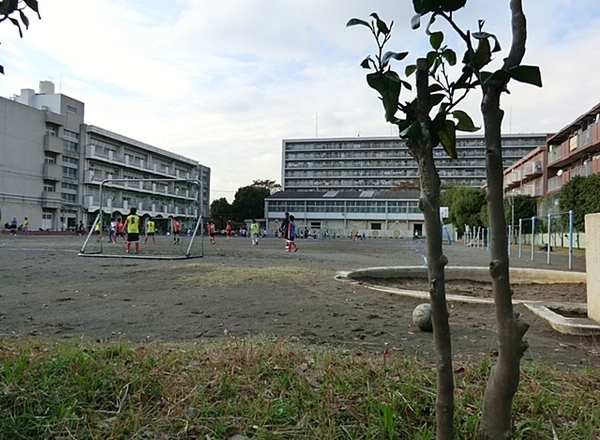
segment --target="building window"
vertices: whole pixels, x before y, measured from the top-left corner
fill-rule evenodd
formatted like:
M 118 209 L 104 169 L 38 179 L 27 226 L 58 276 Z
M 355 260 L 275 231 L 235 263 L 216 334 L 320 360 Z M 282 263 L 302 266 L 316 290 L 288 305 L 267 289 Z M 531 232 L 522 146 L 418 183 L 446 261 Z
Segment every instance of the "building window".
M 61 197 L 63 202 L 68 203 L 77 203 L 77 198 L 76 194 L 61 193 Z
M 77 108 L 73 107 L 74 106 L 67 105 L 67 107 L 66 108 L 68 113 L 78 114 L 77 113 Z
M 52 136 L 56 136 L 56 129 L 55 127 L 51 125 L 47 125 L 46 128 L 46 134 Z
M 64 129 L 63 132 L 64 137 L 72 138 L 73 139 L 78 140 L 79 138 L 79 133 L 71 131 L 71 130 Z
M 62 183 L 62 189 L 65 190 L 69 190 L 76 191 L 78 190 L 78 186 L 77 184 L 67 183 Z
M 77 178 L 78 170 L 74 168 L 64 167 L 63 168 L 63 177 L 67 178 L 71 178 L 75 179 Z
M 43 191 L 48 192 L 55 192 L 55 182 L 46 180 L 44 180 L 43 187 Z
M 78 165 L 79 161 L 77 158 L 67 157 L 69 156 L 63 156 L 62 159 L 63 163 L 68 163 L 76 165 Z
M 371 223 L 371 230 L 381 230 L 382 228 L 382 224 L 380 223 Z
M 63 140 L 64 150 L 67 151 L 74 152 L 78 152 L 78 143 L 66 140 Z
M 56 162 L 56 155 L 52 153 L 46 152 L 45 155 L 45 160 L 44 158 L 45 163 L 50 164 L 55 164 Z

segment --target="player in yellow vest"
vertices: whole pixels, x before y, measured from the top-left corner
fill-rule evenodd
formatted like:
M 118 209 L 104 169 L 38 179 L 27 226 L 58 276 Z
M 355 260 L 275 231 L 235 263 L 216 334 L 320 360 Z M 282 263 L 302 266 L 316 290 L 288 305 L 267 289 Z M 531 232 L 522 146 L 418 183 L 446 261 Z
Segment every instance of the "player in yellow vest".
M 135 253 L 137 254 L 139 250 L 139 235 L 140 217 L 135 213 L 137 212 L 136 208 L 131 208 L 129 216 L 128 215 L 126 219 L 124 225 L 127 234 L 126 253 L 130 253 L 130 247 L 132 242 L 135 243 Z
M 156 244 L 155 239 L 155 222 L 151 219 L 153 218 L 149 218 L 146 223 L 146 235 L 143 244 L 147 243 L 149 237 L 152 237 L 152 240 L 154 244 Z
M 100 219 L 96 224 L 94 228 L 94 232 L 97 236 L 97 237 L 96 241 L 98 242 L 102 240 L 102 220 Z

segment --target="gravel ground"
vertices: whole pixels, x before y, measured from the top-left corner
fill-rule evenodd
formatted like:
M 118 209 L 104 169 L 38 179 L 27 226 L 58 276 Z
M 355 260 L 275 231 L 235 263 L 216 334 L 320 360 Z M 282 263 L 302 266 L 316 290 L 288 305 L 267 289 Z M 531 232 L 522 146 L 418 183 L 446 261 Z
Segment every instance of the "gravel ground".
M 418 330 L 411 320 L 412 310 L 420 301 L 370 290 L 360 285 L 339 282 L 333 278 L 337 272 L 366 267 L 424 265 L 425 242 L 393 239 L 349 240 L 298 240 L 298 253 L 285 253 L 282 240 L 271 238 L 261 240 L 258 246 L 251 246 L 250 239 L 234 238 L 228 242 L 219 236 L 215 246 L 206 245 L 204 258 L 172 261 L 119 258 L 93 258 L 77 256 L 84 239 L 78 236 L 0 236 L 0 337 L 32 335 L 48 338 L 92 338 L 102 340 L 125 338 L 136 341 L 148 339 L 184 340 L 264 334 L 296 338 L 308 344 L 331 344 L 372 351 L 396 351 L 433 358 L 433 335 Z M 561 335 L 521 306 L 514 307 L 531 326 L 526 336 L 531 346 L 524 359 L 541 359 L 557 365 L 576 366 L 587 363 L 600 364 L 600 351 L 595 338 Z M 494 306 L 450 303 L 450 318 L 456 361 L 477 359 L 496 350 Z M 487 250 L 468 248 L 456 243 L 444 249 L 452 266 L 487 266 L 490 256 Z M 511 265 L 521 267 L 568 270 L 566 254 L 552 254 L 552 265 L 546 265 L 546 253 L 537 253 L 534 261 L 529 261 L 530 249 L 523 249 L 523 258 L 518 259 L 515 246 Z M 565 300 L 564 296 L 549 287 L 544 293 L 549 301 Z M 584 257 L 574 257 L 574 270 L 585 271 Z M 169 237 L 158 237 L 158 248 L 173 245 Z M 156 253 L 158 249 L 149 244 L 141 247 L 140 254 Z M 123 244 L 112 245 L 122 253 Z

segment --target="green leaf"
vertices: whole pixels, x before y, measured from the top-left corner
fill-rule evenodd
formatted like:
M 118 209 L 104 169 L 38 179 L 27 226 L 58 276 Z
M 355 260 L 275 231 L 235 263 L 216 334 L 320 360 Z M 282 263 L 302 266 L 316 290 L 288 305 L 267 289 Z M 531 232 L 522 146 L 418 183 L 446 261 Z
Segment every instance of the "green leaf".
M 8 17 L 11 22 L 18 28 L 21 39 L 23 36 L 22 30 L 19 22 L 17 19 L 10 17 Z
M 482 83 L 484 84 L 492 80 L 504 82 L 508 83 L 511 77 L 510 73 L 507 70 L 499 69 L 484 79 L 482 74 Z
M 431 34 L 429 38 L 430 44 L 431 45 L 433 49 L 437 50 L 440 48 L 444 38 L 444 34 L 442 32 L 438 31 Z
M 39 13 L 38 4 L 37 0 L 25 0 L 26 5 L 35 12 L 38 13 Z
M 408 120 L 397 120 L 396 123 L 397 127 L 398 125 L 399 133 L 401 133 L 405 130 L 411 125 L 413 121 L 406 119 Z
M 38 9 L 38 5 L 37 0 L 25 0 L 25 4 L 33 11 L 37 14 L 39 19 L 41 19 L 40 10 Z
M 454 66 L 457 62 L 457 58 L 456 54 L 453 50 L 448 48 L 442 51 L 442 57 L 444 57 L 450 66 Z
M 453 159 L 457 159 L 456 144 L 456 128 L 454 122 L 451 120 L 446 120 L 444 129 L 439 131 L 438 130 L 438 134 L 440 141 L 449 157 Z
M 405 68 L 405 76 L 407 76 L 407 77 L 413 74 L 416 70 L 417 66 L 413 64 L 409 65 L 408 64 Z
M 428 63 L 428 67 L 431 68 L 433 66 L 434 62 L 438 55 L 439 54 L 435 51 L 431 51 L 427 53 L 426 58 Z
M 492 53 L 496 53 L 501 51 L 502 50 L 498 39 L 497 40 L 496 36 L 492 35 L 492 39 L 493 38 L 495 43 L 494 44 L 494 48 L 492 49 Z
M 29 24 L 29 20 L 28 19 L 25 15 L 22 10 L 19 10 L 19 12 L 21 20 L 27 29 L 28 29 Z
M 413 0 L 413 6 L 414 10 L 419 16 L 424 13 L 424 11 L 423 0 Z
M 374 18 L 375 18 L 377 26 L 378 31 L 386 35 L 390 33 L 390 30 L 387 25 L 384 21 L 380 19 L 377 13 L 373 13 L 369 15 Z
M 411 90 L 412 90 L 412 88 L 411 84 L 403 80 L 400 80 L 401 85 L 405 87 L 406 89 Z
M 370 56 L 369 56 L 363 60 L 360 65 L 362 68 L 369 69 L 371 66 L 372 63 L 374 68 L 374 62 Z
M 440 111 L 434 118 L 431 123 L 431 132 L 436 132 L 436 133 L 440 131 L 445 130 L 446 126 L 446 119 L 447 113 L 446 115 L 445 111 Z
M 439 104 L 441 102 L 442 102 L 445 97 L 445 95 L 441 94 L 431 94 L 429 97 L 429 101 L 431 109 L 432 108 Z
M 473 122 L 470 116 L 465 112 L 461 110 L 456 110 L 452 112 L 452 116 L 459 122 L 456 125 L 456 130 L 468 132 L 474 132 L 480 129 L 480 127 L 476 127 Z
M 453 12 L 465 6 L 467 0 L 442 0 L 441 3 L 441 7 L 443 11 L 448 12 Z
M 400 79 L 397 73 L 393 71 L 389 71 L 383 74 L 379 72 L 372 73 L 367 75 L 367 82 L 371 88 L 375 89 L 380 93 L 385 112 L 386 121 L 391 122 L 396 121 L 395 114 L 398 109 L 398 99 L 400 94 L 401 86 Z
M 429 84 L 428 90 L 430 94 L 433 93 L 440 91 L 444 90 L 443 89 L 439 84 L 435 83 L 430 85 Z
M 411 29 L 415 30 L 419 28 L 420 26 L 420 22 L 421 14 L 416 14 L 418 15 L 414 15 L 411 19 Z
M 474 70 L 479 70 L 486 65 L 491 61 L 491 51 L 488 39 L 481 39 L 476 50 L 471 63 Z
M 420 141 L 421 137 L 421 127 L 418 121 L 413 121 L 411 125 L 400 133 L 400 137 L 404 139 L 408 139 L 412 145 L 418 145 Z
M 4 68 L 1 64 L 0 67 L 0 73 L 4 75 Z
M 542 83 L 541 74 L 540 70 L 538 66 L 529 66 L 522 65 L 507 69 L 510 77 L 517 81 L 537 86 L 542 88 Z
M 492 75 L 492 73 L 487 71 L 481 71 L 480 73 L 481 83 L 484 84 L 487 82 Z
M 383 56 L 382 60 L 384 65 L 388 63 L 390 59 L 394 58 L 393 59 L 401 61 L 402 60 L 408 55 L 408 52 L 395 52 L 387 51 Z
M 356 18 L 352 18 L 347 22 L 346 27 L 348 27 L 358 25 L 362 25 L 370 28 L 371 27 L 369 23 L 363 20 Z

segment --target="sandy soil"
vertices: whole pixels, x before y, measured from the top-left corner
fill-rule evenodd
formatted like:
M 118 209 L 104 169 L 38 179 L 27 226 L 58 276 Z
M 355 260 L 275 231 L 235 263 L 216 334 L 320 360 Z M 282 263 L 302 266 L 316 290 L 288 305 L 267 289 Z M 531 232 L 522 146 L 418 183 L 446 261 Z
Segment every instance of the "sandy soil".
M 306 343 L 330 344 L 374 351 L 396 351 L 433 358 L 432 334 L 419 331 L 411 319 L 412 310 L 420 301 L 374 291 L 359 285 L 339 282 L 333 278 L 338 271 L 369 267 L 408 265 L 423 265 L 424 242 L 388 239 L 359 241 L 341 240 L 300 240 L 298 253 L 286 253 L 281 239 L 263 239 L 258 246 L 251 246 L 249 239 L 235 238 L 228 243 L 220 236 L 215 246 L 205 245 L 205 258 L 180 261 L 166 261 L 119 258 L 78 257 L 83 238 L 75 236 L 1 236 L 0 240 L 0 337 L 35 335 L 47 338 L 72 338 L 87 337 L 103 340 L 122 338 L 138 341 L 146 339 L 183 340 L 264 334 L 297 338 Z M 595 338 L 561 335 L 522 306 L 515 306 L 531 327 L 526 337 L 531 345 L 524 359 L 541 359 L 558 365 L 573 366 L 591 363 L 600 365 L 600 350 Z M 496 351 L 494 306 L 450 303 L 450 316 L 454 352 L 457 360 L 471 360 Z M 452 266 L 487 266 L 489 257 L 488 251 L 455 244 L 444 248 Z M 532 262 L 527 249 L 522 259 L 512 257 L 512 266 L 567 270 L 566 255 L 552 255 L 552 266 L 546 266 L 546 254 L 538 253 Z M 575 300 L 564 295 L 564 289 L 545 288 L 542 293 L 550 301 Z M 574 270 L 584 271 L 585 260 L 575 257 Z M 158 237 L 160 245 L 171 245 L 168 237 Z M 147 244 L 141 248 L 141 254 L 151 251 Z

